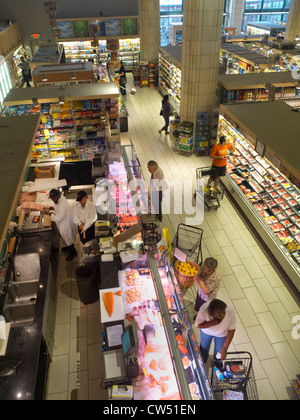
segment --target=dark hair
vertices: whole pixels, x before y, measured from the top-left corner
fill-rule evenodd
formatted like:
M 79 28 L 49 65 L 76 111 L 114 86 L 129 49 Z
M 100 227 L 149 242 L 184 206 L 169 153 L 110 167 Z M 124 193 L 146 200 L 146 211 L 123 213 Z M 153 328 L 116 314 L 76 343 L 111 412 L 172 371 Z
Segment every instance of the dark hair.
M 219 140 L 220 144 L 222 144 L 226 142 L 226 140 L 225 136 L 221 136 Z
M 169 99 L 169 95 L 164 95 L 162 102 L 163 103 L 164 103 Z
M 219 313 L 224 313 L 227 307 L 227 304 L 224 302 L 218 299 L 212 299 L 208 307 L 208 312 L 211 317 L 213 317 L 216 312 Z
M 49 193 L 49 197 L 52 198 L 59 196 L 60 196 L 60 191 L 56 189 L 51 189 L 51 191 Z
M 218 265 L 218 261 L 215 258 L 209 257 L 207 258 L 206 258 L 203 264 L 205 266 L 210 269 L 214 269 L 214 270 L 216 269 Z

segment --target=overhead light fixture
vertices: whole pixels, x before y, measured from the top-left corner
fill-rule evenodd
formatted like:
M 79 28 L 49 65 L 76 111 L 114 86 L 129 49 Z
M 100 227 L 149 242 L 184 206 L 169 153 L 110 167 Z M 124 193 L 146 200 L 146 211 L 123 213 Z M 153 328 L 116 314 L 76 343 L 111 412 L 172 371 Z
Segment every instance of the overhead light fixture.
M 43 82 L 48 81 L 47 75 L 46 74 L 42 74 L 42 80 Z
M 65 96 L 64 95 L 60 95 L 58 99 L 59 99 L 59 104 L 64 104 L 65 102 Z
M 34 107 L 38 107 L 39 105 L 38 99 L 35 97 L 33 98 L 32 99 L 32 106 Z
M 71 72 L 71 79 L 74 79 L 72 80 L 76 79 L 76 73 L 75 72 Z

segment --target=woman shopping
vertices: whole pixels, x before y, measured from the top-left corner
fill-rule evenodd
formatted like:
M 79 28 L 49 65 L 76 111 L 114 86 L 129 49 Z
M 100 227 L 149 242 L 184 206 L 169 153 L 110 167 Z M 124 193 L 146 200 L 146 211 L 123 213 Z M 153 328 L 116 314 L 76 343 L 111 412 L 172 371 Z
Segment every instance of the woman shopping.
M 165 134 L 169 134 L 168 128 L 169 126 L 169 120 L 171 109 L 171 107 L 169 101 L 169 96 L 167 95 L 166 94 L 163 98 L 162 103 L 162 107 L 160 115 L 162 115 L 165 121 L 165 125 L 164 126 L 159 132 L 160 134 L 164 129 L 165 133 Z

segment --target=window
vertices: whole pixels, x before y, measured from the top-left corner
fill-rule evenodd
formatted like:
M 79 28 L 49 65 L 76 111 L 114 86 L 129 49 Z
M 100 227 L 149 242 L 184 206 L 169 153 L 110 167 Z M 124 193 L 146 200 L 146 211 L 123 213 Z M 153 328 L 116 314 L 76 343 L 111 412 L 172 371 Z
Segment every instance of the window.
M 262 0 L 246 0 L 245 3 L 245 10 L 261 9 L 262 7 Z

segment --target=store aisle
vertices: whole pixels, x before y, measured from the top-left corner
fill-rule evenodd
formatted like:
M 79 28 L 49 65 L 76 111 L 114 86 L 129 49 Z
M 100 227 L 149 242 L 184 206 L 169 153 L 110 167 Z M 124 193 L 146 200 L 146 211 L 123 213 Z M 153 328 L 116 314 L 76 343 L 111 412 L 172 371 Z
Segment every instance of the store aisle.
M 292 317 L 300 314 L 300 309 L 252 235 L 225 196 L 220 209 L 205 213 L 204 221 L 199 226 L 204 230 L 203 249 L 203 257 L 213 256 L 218 259 L 220 271 L 222 275 L 222 283 L 218 298 L 234 306 L 238 316 L 238 327 L 230 350 L 250 351 L 254 359 L 254 369 L 260 399 L 282 400 L 296 397 L 289 383 L 300 370 L 300 341 L 292 338 Z M 85 306 L 79 301 L 75 277 L 75 270 L 79 264 L 79 256 L 71 262 L 65 262 L 65 256 L 61 254 L 57 284 L 58 290 L 54 357 L 50 366 L 47 399 L 96 399 L 101 400 L 107 399 L 107 392 L 101 389 L 102 374 L 101 329 L 99 318 L 99 303 Z M 155 88 L 138 88 L 135 96 L 128 95 L 125 103 L 129 113 L 129 132 L 121 135 L 124 144 L 132 140 L 146 180 L 150 178 L 147 168 L 148 160 L 153 159 L 157 161 L 164 172 L 165 178 L 170 180 L 195 179 L 196 168 L 211 165 L 210 159 L 178 154 L 173 151 L 168 136 L 161 135 L 157 132 L 163 125 L 163 118 L 159 116 L 161 97 Z M 168 227 L 172 239 L 175 234 L 179 222 L 186 223 L 185 214 L 164 215 L 162 227 Z M 193 320 L 193 305 L 195 290 L 189 290 L 184 297 Z M 129 74 L 127 88 L 135 87 Z M 194 327 L 198 339 L 200 332 Z M 69 195 L 70 203 L 75 198 Z M 178 211 L 178 202 L 174 204 Z

